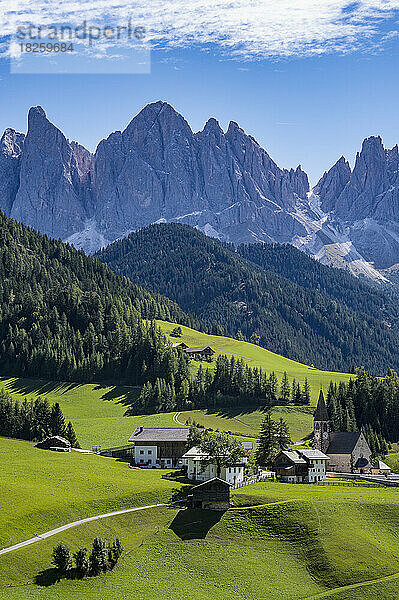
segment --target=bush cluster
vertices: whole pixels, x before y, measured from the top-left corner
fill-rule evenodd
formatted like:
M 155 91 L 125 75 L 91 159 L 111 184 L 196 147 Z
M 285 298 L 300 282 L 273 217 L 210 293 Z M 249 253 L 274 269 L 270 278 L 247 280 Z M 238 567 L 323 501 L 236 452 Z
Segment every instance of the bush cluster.
M 93 542 L 90 555 L 86 547 L 79 548 L 73 555 L 68 546 L 62 542 L 56 545 L 53 549 L 53 563 L 57 570 L 60 579 L 64 577 L 69 579 L 78 578 L 78 579 L 89 576 L 95 576 L 113 569 L 117 563 L 123 551 L 122 545 L 118 537 L 112 543 L 108 543 L 100 537 L 96 537 Z

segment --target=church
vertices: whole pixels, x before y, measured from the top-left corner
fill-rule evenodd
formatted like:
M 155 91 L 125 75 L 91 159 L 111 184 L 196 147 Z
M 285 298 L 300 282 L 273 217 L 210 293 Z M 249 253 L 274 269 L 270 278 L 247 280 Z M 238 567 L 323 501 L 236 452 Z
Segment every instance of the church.
M 345 473 L 371 473 L 371 451 L 364 435 L 360 432 L 335 432 L 331 431 L 331 423 L 322 390 L 320 392 L 317 406 L 314 416 L 314 435 L 313 448 L 325 453 L 329 457 L 328 468 L 329 471 Z

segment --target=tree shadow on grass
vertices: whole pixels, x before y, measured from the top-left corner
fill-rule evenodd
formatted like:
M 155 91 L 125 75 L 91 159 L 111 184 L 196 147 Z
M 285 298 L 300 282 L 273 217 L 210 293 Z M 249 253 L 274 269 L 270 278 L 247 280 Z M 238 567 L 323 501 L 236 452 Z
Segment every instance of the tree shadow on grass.
M 47 381 L 40 379 L 31 379 L 15 378 L 6 386 L 6 390 L 28 396 L 32 394 L 40 395 L 41 396 L 57 391 L 61 394 L 65 394 L 71 390 L 82 385 L 81 383 L 62 383 L 54 381 Z M 0 380 L 0 388 L 2 383 L 3 379 L 2 377 Z
M 40 572 L 35 578 L 34 582 L 39 586 L 46 587 L 53 585 L 58 582 L 60 578 L 58 570 L 55 568 L 50 568 Z
M 178 512 L 169 527 L 181 540 L 205 539 L 210 529 L 218 523 L 222 517 L 224 513 L 223 511 L 201 510 L 185 509 Z
M 115 388 L 113 384 L 106 385 L 98 384 L 93 390 L 104 390 L 112 385 L 111 389 L 108 389 L 102 394 L 101 399 L 105 401 L 118 401 L 115 403 L 128 407 L 134 405 L 140 395 L 141 387 L 125 387 L 121 394 L 121 387 L 117 386 Z

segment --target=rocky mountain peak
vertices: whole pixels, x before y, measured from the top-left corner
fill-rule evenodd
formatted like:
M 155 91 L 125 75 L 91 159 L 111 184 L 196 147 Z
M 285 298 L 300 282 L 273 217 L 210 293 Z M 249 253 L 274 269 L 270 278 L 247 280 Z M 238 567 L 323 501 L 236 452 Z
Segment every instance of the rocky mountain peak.
M 13 217 L 51 236 L 60 237 L 91 251 L 132 231 L 156 221 L 176 221 L 197 227 L 209 235 L 233 242 L 290 242 L 329 263 L 330 259 L 323 247 L 336 247 L 346 262 L 354 261 L 359 272 L 370 273 L 373 269 L 363 259 L 372 260 L 375 252 L 380 264 L 399 262 L 399 247 L 383 224 L 389 219 L 391 229 L 397 221 L 399 238 L 399 153 L 397 145 L 386 151 L 379 136 L 371 136 L 364 141 L 352 172 L 347 160 L 343 156 L 321 177 L 308 201 L 309 180 L 301 165 L 291 169 L 281 169 L 256 140 L 232 120 L 225 133 L 215 118 L 209 118 L 201 132 L 194 133 L 186 120 L 168 102 L 159 101 L 146 105 L 122 131 L 116 131 L 100 142 L 94 155 L 76 142 L 69 142 L 62 132 L 49 121 L 42 107 L 32 107 L 29 112 L 27 136 L 8 128 L 2 136 L 0 150 L 0 207 Z M 362 235 L 363 221 L 372 222 L 373 232 Z
M 331 167 L 329 171 L 325 172 L 313 190 L 313 192 L 321 198 L 321 205 L 324 211 L 328 212 L 335 209 L 337 200 L 349 181 L 351 176 L 351 169 L 349 163 L 344 156 L 341 156 L 335 164 Z
M 4 132 L 2 136 L 0 141 L 1 153 L 4 156 L 11 158 L 18 158 L 22 152 L 25 135 L 17 132 L 11 128 L 7 128 Z

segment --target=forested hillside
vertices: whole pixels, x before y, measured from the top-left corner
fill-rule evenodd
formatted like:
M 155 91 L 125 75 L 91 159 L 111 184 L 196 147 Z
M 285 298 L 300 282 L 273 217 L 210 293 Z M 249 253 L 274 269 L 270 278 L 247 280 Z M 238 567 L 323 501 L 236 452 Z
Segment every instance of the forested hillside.
M 325 369 L 347 371 L 354 365 L 363 367 L 375 374 L 384 374 L 390 368 L 399 369 L 399 358 L 397 354 L 399 335 L 386 319 L 393 321 L 395 317 L 395 306 L 380 292 L 346 274 L 319 265 L 298 251 L 279 246 L 272 247 L 272 257 L 263 256 L 259 248 L 241 247 L 236 251 L 233 247 L 221 243 L 188 226 L 177 224 L 150 225 L 111 245 L 97 255 L 101 261 L 106 262 L 117 273 L 128 276 L 132 281 L 172 298 L 186 311 L 194 315 L 211 328 L 215 322 L 230 335 L 242 335 L 248 340 L 254 333 L 259 335 L 261 345 L 284 356 Z M 294 267 L 297 257 L 300 262 Z
M 187 365 L 184 359 L 165 347 L 163 335 L 154 324 L 145 325 L 141 320 L 159 318 L 194 325 L 195 321 L 183 313 L 175 303 L 156 294 L 149 293 L 126 279 L 114 275 L 107 266 L 61 242 L 50 239 L 0 213 L 0 374 L 29 376 L 76 381 L 92 381 L 110 379 L 133 384 L 162 377 L 167 381 L 182 378 L 186 375 Z
M 389 323 L 393 327 L 397 327 L 399 319 L 396 286 L 377 284 L 357 278 L 341 269 L 326 266 L 289 244 L 245 244 L 238 246 L 237 251 L 242 257 L 269 271 L 278 274 L 307 289 L 317 291 L 330 298 L 344 304 L 358 312 L 374 316 Z

